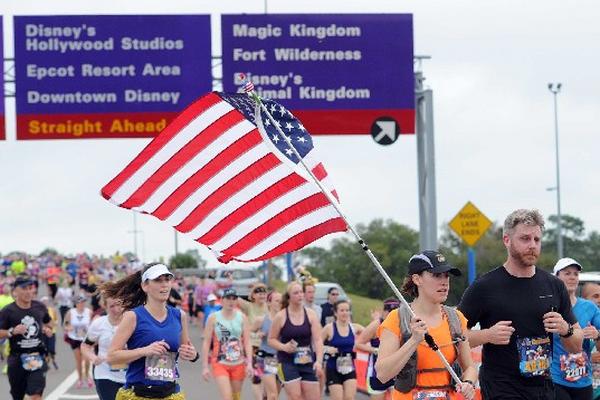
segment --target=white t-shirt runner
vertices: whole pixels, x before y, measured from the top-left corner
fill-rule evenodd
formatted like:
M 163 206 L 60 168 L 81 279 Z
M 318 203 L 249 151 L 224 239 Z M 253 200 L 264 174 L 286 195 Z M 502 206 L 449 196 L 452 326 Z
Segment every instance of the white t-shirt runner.
M 76 308 L 72 308 L 70 311 L 70 320 L 69 322 L 72 329 L 67 334 L 70 339 L 78 341 L 82 341 L 84 340 L 91 321 L 92 313 L 89 308 L 84 308 L 83 312 L 80 314 Z
M 105 358 L 112 339 L 115 333 L 117 326 L 113 326 L 109 321 L 107 316 L 102 316 L 93 320 L 88 330 L 86 340 L 93 342 L 98 344 L 98 356 Z M 125 383 L 125 377 L 127 366 L 126 364 L 120 365 L 110 365 L 106 362 L 103 362 L 94 368 L 94 377 L 96 380 L 105 379 L 120 383 Z

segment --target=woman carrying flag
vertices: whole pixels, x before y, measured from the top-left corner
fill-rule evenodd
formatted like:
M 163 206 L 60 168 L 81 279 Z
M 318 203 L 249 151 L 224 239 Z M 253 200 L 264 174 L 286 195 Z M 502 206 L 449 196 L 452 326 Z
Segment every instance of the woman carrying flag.
M 472 362 L 469 344 L 464 335 L 467 330 L 465 317 L 458 310 L 443 305 L 449 293 L 449 274 L 460 275 L 460 271 L 447 263 L 443 255 L 434 251 L 425 251 L 410 258 L 408 272 L 402 291 L 415 299 L 410 305 L 416 316 L 412 316 L 406 306 L 402 305 L 395 311 L 390 313 L 382 323 L 381 340 L 376 368 L 378 378 L 384 383 L 396 377 L 394 384 L 393 400 L 431 399 L 457 399 L 458 391 L 468 400 L 473 399 L 475 393 L 474 384 L 478 376 Z M 458 362 L 462 370 L 462 383 L 455 387 L 449 373 L 438 356 L 423 340 L 428 331 L 449 363 Z

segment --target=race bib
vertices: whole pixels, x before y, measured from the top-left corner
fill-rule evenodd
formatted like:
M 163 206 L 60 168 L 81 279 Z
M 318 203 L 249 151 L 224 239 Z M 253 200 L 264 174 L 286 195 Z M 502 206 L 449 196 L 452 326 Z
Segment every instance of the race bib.
M 277 374 L 278 368 L 278 362 L 277 358 L 272 356 L 269 356 L 264 358 L 264 372 L 267 374 L 273 375 Z
M 546 336 L 540 337 L 533 337 L 517 338 L 517 348 L 519 359 L 519 367 L 521 375 L 525 377 L 543 376 L 548 374 L 551 362 L 551 355 L 552 351 L 550 337 Z
M 147 356 L 145 359 L 145 379 L 152 380 L 173 382 L 177 379 L 175 365 L 176 353 L 172 352 L 161 355 L 157 355 Z
M 594 389 L 600 387 L 600 363 L 593 363 L 592 366 L 592 384 Z
M 294 364 L 298 364 L 302 365 L 305 364 L 312 363 L 312 352 L 310 347 L 306 346 L 307 347 L 298 347 L 295 353 L 294 354 Z
M 352 358 L 352 354 L 348 354 L 343 356 L 338 356 L 336 360 L 336 369 L 338 373 L 342 375 L 346 375 L 354 371 L 354 363 Z
M 35 371 L 39 369 L 43 366 L 43 360 L 42 356 L 38 353 L 25 353 L 20 355 L 22 366 L 23 369 L 27 371 Z
M 422 390 L 414 392 L 413 396 L 413 400 L 448 400 L 449 398 L 447 392 L 442 390 Z
M 79 338 L 85 338 L 87 334 L 87 328 L 85 327 L 77 327 L 74 332 L 75 336 Z
M 275 356 L 267 356 L 263 357 L 257 357 L 256 362 L 255 376 L 261 377 L 264 375 L 273 375 L 277 374 L 278 362 Z
M 233 364 L 237 363 L 241 360 L 242 354 L 242 348 L 239 339 L 235 338 L 231 338 L 221 343 L 217 360 L 221 362 L 229 363 Z
M 584 351 L 579 353 L 571 354 L 564 354 L 560 356 L 560 365 L 561 375 L 564 380 L 568 382 L 575 382 L 588 375 L 588 356 Z

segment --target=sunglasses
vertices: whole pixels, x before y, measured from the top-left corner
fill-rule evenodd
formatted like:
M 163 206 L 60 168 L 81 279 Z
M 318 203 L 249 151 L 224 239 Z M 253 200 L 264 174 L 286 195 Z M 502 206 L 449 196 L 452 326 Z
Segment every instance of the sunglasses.
M 330 294 L 330 295 L 335 296 L 339 296 L 339 293 L 335 292 L 331 293 Z
M 223 297 L 226 299 L 233 300 L 237 299 L 237 296 L 234 296 L 231 295 Z
M 267 292 L 265 288 L 261 287 L 259 287 L 255 289 L 254 288 L 253 293 L 265 293 Z
M 399 307 L 399 303 L 386 303 L 385 305 L 384 303 L 383 310 L 386 311 L 390 311 L 398 308 Z

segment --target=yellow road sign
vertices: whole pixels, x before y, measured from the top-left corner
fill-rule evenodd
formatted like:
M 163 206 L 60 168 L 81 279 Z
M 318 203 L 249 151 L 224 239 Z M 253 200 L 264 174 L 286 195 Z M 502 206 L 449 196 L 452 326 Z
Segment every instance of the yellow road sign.
M 474 204 L 469 201 L 449 223 L 450 228 L 469 246 L 474 246 L 478 240 L 482 237 L 492 224 L 492 223 Z

